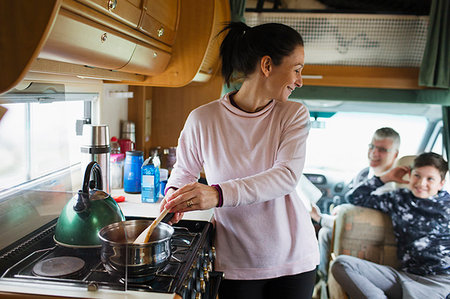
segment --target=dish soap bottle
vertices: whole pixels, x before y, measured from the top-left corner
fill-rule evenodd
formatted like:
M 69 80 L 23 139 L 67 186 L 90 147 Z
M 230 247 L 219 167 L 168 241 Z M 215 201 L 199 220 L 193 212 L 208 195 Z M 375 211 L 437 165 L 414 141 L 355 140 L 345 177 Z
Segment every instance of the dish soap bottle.
M 155 203 L 159 200 L 160 180 L 160 170 L 159 172 L 160 165 L 160 161 L 157 150 L 150 154 L 150 157 L 145 160 L 142 166 L 142 183 L 141 198 L 142 202 L 149 203 Z

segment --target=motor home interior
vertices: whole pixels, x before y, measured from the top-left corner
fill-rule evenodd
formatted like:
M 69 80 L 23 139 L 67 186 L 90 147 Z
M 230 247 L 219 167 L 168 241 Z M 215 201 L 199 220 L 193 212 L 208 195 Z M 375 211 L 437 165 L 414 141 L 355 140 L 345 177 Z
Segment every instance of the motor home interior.
M 402 135 L 401 156 L 432 150 L 449 159 L 450 83 L 448 68 L 450 39 L 448 33 L 449 5 L 447 0 L 413 1 L 402 0 L 380 1 L 334 0 L 95 0 L 0 0 L 0 172 L 0 262 L 0 296 L 57 296 L 122 298 L 124 291 L 129 291 L 137 298 L 145 295 L 154 298 L 214 298 L 221 278 L 212 269 L 213 256 L 211 215 L 187 218 L 176 232 L 176 236 L 188 233 L 189 237 L 178 241 L 180 249 L 191 246 L 188 254 L 176 256 L 189 262 L 180 263 L 174 279 L 167 282 L 162 274 L 158 278 L 165 287 L 154 291 L 130 279 L 129 289 L 126 280 L 106 281 L 102 279 L 91 285 L 86 277 L 81 282 L 68 279 L 56 283 L 50 278 L 35 281 L 28 270 L 12 274 L 22 263 L 17 257 L 41 255 L 35 240 L 48 239 L 64 206 L 82 188 L 84 171 L 80 166 L 83 124 L 108 125 L 110 137 L 120 138 L 122 120 L 135 123 L 135 147 L 148 157 L 152 149 L 167 150 L 176 147 L 179 134 L 190 111 L 219 97 L 230 89 L 223 85 L 220 73 L 219 48 L 222 36 L 218 34 L 225 22 L 241 20 L 251 26 L 271 22 L 284 23 L 298 30 L 305 40 L 304 86 L 292 93 L 290 100 L 304 103 L 311 112 L 311 126 L 304 174 L 323 194 L 318 203 L 323 213 L 330 213 L 330 207 L 341 203 L 353 176 L 367 164 L 366 152 L 371 134 L 380 126 L 392 126 Z M 201 275 L 195 276 L 190 267 L 197 252 L 202 256 Z M 150 209 L 124 216 L 135 221 Z M 153 211 L 145 217 L 157 217 Z

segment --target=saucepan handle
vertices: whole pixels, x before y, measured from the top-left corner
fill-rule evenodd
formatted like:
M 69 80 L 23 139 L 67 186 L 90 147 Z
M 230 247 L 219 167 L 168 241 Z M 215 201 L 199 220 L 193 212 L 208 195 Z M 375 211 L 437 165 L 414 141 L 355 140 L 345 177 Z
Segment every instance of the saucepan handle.
M 161 220 L 161 222 L 168 223 L 174 215 L 174 213 L 167 213 L 165 217 Z

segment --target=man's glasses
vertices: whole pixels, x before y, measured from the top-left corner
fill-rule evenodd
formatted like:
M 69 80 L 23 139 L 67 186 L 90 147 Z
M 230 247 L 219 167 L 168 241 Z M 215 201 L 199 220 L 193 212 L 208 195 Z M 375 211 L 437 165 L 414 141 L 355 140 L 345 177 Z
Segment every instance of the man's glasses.
M 386 153 L 391 151 L 393 149 L 387 149 L 383 147 L 375 146 L 375 145 L 371 143 L 367 146 L 369 146 L 369 150 L 374 150 L 375 148 L 381 153 Z

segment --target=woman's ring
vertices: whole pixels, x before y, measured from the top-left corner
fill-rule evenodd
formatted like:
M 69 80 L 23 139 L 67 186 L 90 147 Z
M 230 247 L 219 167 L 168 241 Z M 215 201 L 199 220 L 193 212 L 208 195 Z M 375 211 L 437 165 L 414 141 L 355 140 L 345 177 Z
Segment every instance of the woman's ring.
M 189 200 L 185 203 L 187 203 L 187 207 L 190 208 L 193 204 L 192 200 Z

